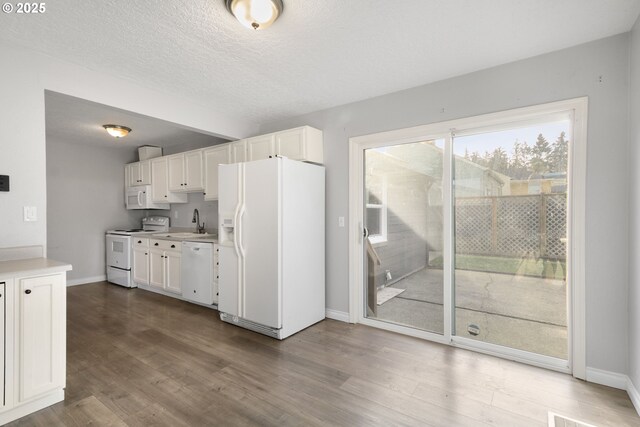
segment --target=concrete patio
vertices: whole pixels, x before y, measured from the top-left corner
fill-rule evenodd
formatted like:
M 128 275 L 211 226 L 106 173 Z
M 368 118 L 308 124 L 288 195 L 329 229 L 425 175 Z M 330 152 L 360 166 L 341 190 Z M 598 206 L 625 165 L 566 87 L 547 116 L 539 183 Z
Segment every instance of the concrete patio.
M 504 274 L 457 270 L 455 274 L 456 335 L 469 338 L 564 359 L 567 359 L 566 285 L 564 281 Z M 388 321 L 443 334 L 443 270 L 425 268 L 395 283 L 391 287 L 407 290 L 378 307 L 377 319 Z M 479 326 L 479 335 L 473 336 L 467 330 L 469 323 Z

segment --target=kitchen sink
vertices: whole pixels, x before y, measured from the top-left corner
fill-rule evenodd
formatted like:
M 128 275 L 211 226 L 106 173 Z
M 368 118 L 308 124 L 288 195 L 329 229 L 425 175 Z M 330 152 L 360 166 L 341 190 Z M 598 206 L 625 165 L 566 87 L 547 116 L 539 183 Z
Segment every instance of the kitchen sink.
M 201 234 L 193 232 L 172 232 L 174 233 L 168 232 L 170 233 L 163 233 L 153 234 L 154 237 L 161 237 L 179 239 L 205 238 L 211 238 L 217 236 L 214 234 Z

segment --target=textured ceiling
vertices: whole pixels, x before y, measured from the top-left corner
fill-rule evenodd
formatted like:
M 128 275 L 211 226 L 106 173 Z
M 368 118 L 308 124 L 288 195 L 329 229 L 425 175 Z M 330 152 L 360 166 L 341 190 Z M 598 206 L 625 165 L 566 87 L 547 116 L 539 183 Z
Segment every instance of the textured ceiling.
M 285 0 L 284 14 L 270 29 L 258 32 L 244 28 L 226 11 L 223 0 L 59 0 L 46 3 L 47 11 L 41 15 L 0 14 L 0 39 L 136 82 L 169 93 L 179 93 L 210 108 L 263 123 L 372 97 L 478 70 L 628 31 L 640 12 L 640 0 L 299 0 Z
M 151 145 L 165 147 L 180 145 L 191 147 L 198 147 L 214 145 L 225 141 L 219 138 L 185 129 L 168 122 L 65 95 L 47 91 L 45 97 L 46 134 L 47 142 L 64 142 L 131 150 L 142 145 Z M 133 131 L 123 139 L 116 139 L 108 134 L 101 125 L 114 124 L 130 127 Z

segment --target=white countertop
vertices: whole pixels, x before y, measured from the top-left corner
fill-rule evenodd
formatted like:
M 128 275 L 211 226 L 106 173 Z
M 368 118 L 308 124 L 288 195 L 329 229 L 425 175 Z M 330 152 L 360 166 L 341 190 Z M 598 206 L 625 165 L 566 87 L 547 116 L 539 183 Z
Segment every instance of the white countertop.
M 26 275 L 30 275 L 62 272 L 72 270 L 72 266 L 70 264 L 42 257 L 40 258 L 32 258 L 16 260 L 4 261 L 0 261 L 0 277 L 8 277 Z

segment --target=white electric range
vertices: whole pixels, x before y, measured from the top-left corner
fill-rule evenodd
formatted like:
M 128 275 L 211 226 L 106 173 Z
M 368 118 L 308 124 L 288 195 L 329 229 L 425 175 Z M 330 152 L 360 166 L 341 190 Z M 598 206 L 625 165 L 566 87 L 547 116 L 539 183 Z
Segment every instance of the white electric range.
M 131 288 L 136 286 L 131 277 L 132 259 L 132 236 L 135 235 L 159 233 L 169 231 L 169 217 L 154 216 L 142 218 L 142 228 L 136 229 L 120 229 L 110 230 L 106 232 L 106 251 L 107 281 L 122 286 Z

